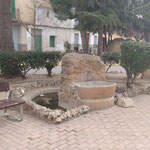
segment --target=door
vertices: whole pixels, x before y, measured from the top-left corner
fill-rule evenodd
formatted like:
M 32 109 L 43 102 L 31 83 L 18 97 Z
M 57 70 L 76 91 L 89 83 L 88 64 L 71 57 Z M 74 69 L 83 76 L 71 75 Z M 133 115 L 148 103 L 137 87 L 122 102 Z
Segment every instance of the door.
M 40 29 L 36 29 L 36 33 L 35 42 L 36 40 L 35 44 L 36 46 L 35 47 L 37 51 L 42 51 L 42 30 Z M 32 35 L 32 39 L 31 44 L 32 50 L 34 50 L 34 38 Z M 31 30 L 33 35 L 34 35 L 34 30 L 33 29 Z
M 74 34 L 74 50 L 78 51 L 79 45 L 79 34 Z
M 37 51 L 42 51 L 42 36 L 40 35 L 36 35 L 36 47 Z
M 89 45 L 90 34 L 88 33 L 86 34 L 87 40 L 87 44 Z
M 94 48 L 97 48 L 98 42 L 98 37 L 96 36 L 94 36 Z

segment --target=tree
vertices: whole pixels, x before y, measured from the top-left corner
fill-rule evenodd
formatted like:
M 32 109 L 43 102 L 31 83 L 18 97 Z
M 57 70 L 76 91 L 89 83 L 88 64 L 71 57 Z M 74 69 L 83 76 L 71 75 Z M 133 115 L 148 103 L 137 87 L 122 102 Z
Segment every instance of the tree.
M 118 31 L 121 31 L 125 36 L 129 37 L 133 37 L 137 40 L 135 41 L 140 41 L 143 37 L 146 32 L 146 35 L 149 31 L 150 19 L 150 1 L 148 0 L 131 0 L 125 1 L 119 0 L 115 0 L 117 5 L 118 11 L 116 11 L 119 19 L 121 21 L 122 25 L 119 29 L 118 27 Z
M 114 4 L 113 0 L 105 0 L 107 1 L 101 0 L 67 0 L 63 1 L 59 0 L 50 0 L 54 9 L 58 16 L 58 18 L 65 19 L 74 19 L 78 20 L 79 23 L 77 27 L 75 27 L 81 31 L 81 33 L 83 49 L 85 53 L 88 53 L 87 49 L 87 42 L 86 33 L 87 31 L 94 32 L 95 34 L 97 31 L 99 36 L 98 41 L 98 55 L 100 55 L 101 57 L 103 46 L 103 29 L 106 25 L 106 27 L 110 27 L 116 25 L 118 26 L 119 22 L 119 21 L 116 14 L 114 10 L 113 10 L 115 5 Z
M 116 6 L 113 0 L 89 0 L 88 10 L 87 8 L 84 12 L 84 10 L 80 12 L 82 23 L 80 25 L 82 26 L 79 28 L 85 28 L 91 32 L 97 33 L 95 32 L 97 32 L 99 36 L 98 41 L 98 55 L 101 56 L 102 56 L 103 44 L 103 38 L 104 28 L 107 29 L 111 29 L 115 26 L 119 26 L 120 25 L 120 21 L 117 16 L 117 12 L 116 14 L 115 9 Z
M 134 42 L 128 41 L 130 42 L 124 42 L 121 46 L 121 66 L 126 70 L 127 78 L 126 84 L 127 88 L 130 88 L 131 84 L 133 84 L 133 83 L 138 75 L 141 73 L 142 73 L 150 67 L 150 45 L 148 43 L 144 43 Z
M 102 56 L 104 57 L 102 57 L 105 64 L 109 66 L 108 67 L 106 71 L 106 73 L 107 73 L 109 69 L 114 65 L 112 64 L 119 64 L 120 59 L 120 55 L 117 53 L 107 53 Z
M 40 1 L 42 0 L 31 0 L 31 2 L 32 6 L 27 8 L 30 10 L 31 10 L 31 11 L 33 15 L 33 22 L 32 24 L 28 24 L 27 22 L 27 24 L 22 22 L 22 24 L 23 24 L 25 28 L 31 36 L 33 39 L 33 50 L 36 51 L 37 49 L 36 44 L 37 44 L 36 42 L 37 30 L 40 26 L 44 24 L 44 22 L 40 21 L 44 19 L 41 18 L 41 14 L 39 14 L 40 7 L 41 9 L 43 4 L 43 3 L 47 1 L 45 0 Z M 32 25 L 33 29 L 31 31 L 30 29 L 30 25 Z
M 149 13 L 148 9 L 149 4 L 148 0 L 94 0 L 63 0 L 65 1 L 59 0 L 50 0 L 50 2 L 51 2 L 55 12 L 57 13 L 57 17 L 61 19 L 74 19 L 78 20 L 79 23 L 77 27 L 81 32 L 83 48 L 87 41 L 86 36 L 85 36 L 87 31 L 95 33 L 98 32 L 99 37 L 98 42 L 98 55 L 100 55 L 101 57 L 103 46 L 103 34 L 104 34 L 106 38 L 108 34 L 108 42 L 112 40 L 112 36 L 115 31 L 134 37 L 138 40 L 142 39 L 141 38 L 140 36 L 142 31 L 142 27 L 146 25 L 143 24 L 144 20 L 146 22 L 150 13 Z M 141 11 L 141 7 L 145 9 L 145 14 Z
M 50 0 L 50 2 L 52 5 L 54 11 L 57 15 L 57 18 L 62 20 L 73 19 L 77 20 L 79 23 L 80 24 L 82 24 L 82 19 L 80 18 L 80 14 L 79 12 L 86 9 L 85 5 L 86 7 L 87 5 L 87 1 L 85 0 L 62 0 L 64 1 L 60 0 Z M 79 29 L 81 33 L 82 44 L 83 50 L 84 53 L 88 53 L 88 44 L 87 35 L 86 37 L 87 30 L 84 28 L 80 29 L 78 24 L 75 29 Z
M 0 0 L 0 51 L 13 51 L 14 49 L 12 34 L 12 17 L 11 10 L 12 0 Z
M 149 36 L 150 32 L 150 1 L 148 0 L 144 0 L 142 4 L 143 5 L 141 5 L 134 11 L 138 14 L 140 22 L 138 28 L 141 34 L 142 38 L 144 37 L 147 42 L 149 42 L 150 40 L 150 34 Z
M 67 40 L 65 43 L 64 41 L 64 45 L 66 52 L 67 53 L 71 52 L 71 45 Z

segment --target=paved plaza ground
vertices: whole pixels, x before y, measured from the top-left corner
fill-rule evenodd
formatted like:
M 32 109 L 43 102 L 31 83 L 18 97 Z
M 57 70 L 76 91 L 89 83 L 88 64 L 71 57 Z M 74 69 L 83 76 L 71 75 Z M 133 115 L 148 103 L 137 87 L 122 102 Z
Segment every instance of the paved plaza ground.
M 24 115 L 24 121 L 20 122 L 13 121 L 3 117 L 2 110 L 0 113 L 0 150 L 150 150 L 150 95 L 141 95 L 134 98 L 135 104 L 136 104 L 135 108 L 123 108 L 116 106 L 112 107 L 112 108 L 100 111 L 91 112 L 78 118 L 68 121 L 58 125 L 52 125 L 34 116 L 27 114 Z

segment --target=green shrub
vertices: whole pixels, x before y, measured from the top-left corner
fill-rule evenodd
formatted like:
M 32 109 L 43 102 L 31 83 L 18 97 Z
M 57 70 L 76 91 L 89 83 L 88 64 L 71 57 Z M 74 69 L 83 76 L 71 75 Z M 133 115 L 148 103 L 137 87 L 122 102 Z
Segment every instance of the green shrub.
M 120 55 L 117 53 L 107 53 L 102 56 L 103 58 L 104 63 L 108 65 L 109 66 L 106 71 L 107 73 L 108 71 L 111 67 L 113 64 L 118 64 L 120 60 Z
M 17 58 L 15 54 L 16 54 L 15 52 L 11 52 L 5 51 L 7 52 L 0 52 L 0 66 L 1 72 L 4 76 L 8 77 L 13 76 L 17 76 L 21 74 L 21 73 L 18 67 L 19 60 Z
M 71 51 L 71 45 L 67 40 L 64 44 L 64 46 L 67 54 L 68 53 Z
M 51 74 L 51 72 L 52 68 L 56 66 L 60 60 L 62 55 L 60 52 L 38 52 L 32 51 L 14 52 L 9 52 L 5 51 L 7 52 L 0 52 L 0 66 L 1 72 L 4 76 L 9 77 L 16 76 L 20 76 L 23 78 L 25 78 L 26 75 L 28 71 L 29 71 L 32 69 L 38 69 L 43 68 L 45 67 L 48 71 L 49 77 Z
M 130 86 L 134 81 L 139 74 L 142 73 L 150 67 L 150 44 L 146 43 L 142 43 L 132 42 L 128 41 L 130 42 L 124 42 L 121 46 L 121 65 L 126 71 L 127 76 L 127 80 L 126 84 L 127 88 L 130 88 Z
M 48 75 L 50 78 L 51 76 L 51 72 L 54 67 L 57 66 L 61 59 L 63 55 L 62 53 L 57 51 L 52 51 L 54 52 L 45 52 L 44 55 L 45 65 L 43 66 L 47 69 Z
M 19 61 L 18 66 L 19 69 L 21 73 L 22 78 L 26 78 L 25 77 L 27 73 L 28 72 L 32 69 L 39 69 L 43 67 L 45 62 L 44 58 L 43 57 L 43 53 L 41 52 L 25 51 L 23 52 L 17 52 L 16 55 Z

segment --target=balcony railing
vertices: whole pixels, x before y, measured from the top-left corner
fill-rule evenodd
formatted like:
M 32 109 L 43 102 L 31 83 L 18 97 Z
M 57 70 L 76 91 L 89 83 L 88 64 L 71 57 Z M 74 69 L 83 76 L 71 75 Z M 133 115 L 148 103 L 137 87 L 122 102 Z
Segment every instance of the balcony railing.
M 21 21 L 20 13 L 20 9 L 18 8 L 16 9 L 15 10 L 15 15 L 14 13 L 12 17 L 13 21 L 15 21 L 16 22 Z

